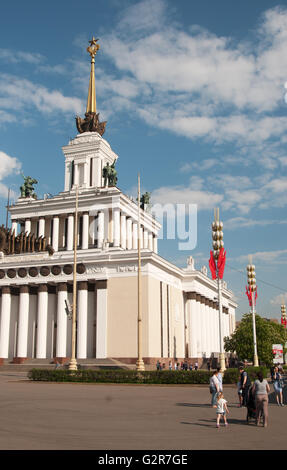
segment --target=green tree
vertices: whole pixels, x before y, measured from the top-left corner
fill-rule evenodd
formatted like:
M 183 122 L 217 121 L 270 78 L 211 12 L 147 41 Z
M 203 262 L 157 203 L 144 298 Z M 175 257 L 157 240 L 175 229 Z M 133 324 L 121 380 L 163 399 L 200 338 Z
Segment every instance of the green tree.
M 274 323 L 262 318 L 258 315 L 255 316 L 256 325 L 257 351 L 260 364 L 264 364 L 268 365 L 272 363 L 273 359 L 272 348 L 272 344 L 281 344 L 284 346 L 287 340 L 287 334 L 286 330 L 282 325 Z M 235 331 L 230 337 L 224 338 L 224 347 L 226 352 L 231 352 L 236 353 L 239 359 L 242 360 L 246 359 L 249 361 L 253 361 L 254 355 L 253 334 L 252 319 L 252 314 L 245 314 Z

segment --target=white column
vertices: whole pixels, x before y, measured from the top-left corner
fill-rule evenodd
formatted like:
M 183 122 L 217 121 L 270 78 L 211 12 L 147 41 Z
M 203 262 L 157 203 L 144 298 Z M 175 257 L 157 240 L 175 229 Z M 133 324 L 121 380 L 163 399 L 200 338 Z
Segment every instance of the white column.
M 97 307 L 97 327 L 96 350 L 96 358 L 107 358 L 107 281 L 99 281 L 96 283 Z
M 28 286 L 26 285 L 20 287 L 19 304 L 19 311 L 18 332 L 17 353 L 17 357 L 22 358 L 27 358 L 28 335 L 29 313 L 29 293 Z
M 89 186 L 89 167 L 88 162 L 85 162 L 84 165 L 84 186 L 87 187 Z
M 153 251 L 153 234 L 150 232 L 148 232 L 148 246 L 149 250 Z
M 87 212 L 83 213 L 82 234 L 82 249 L 88 249 L 89 235 L 89 214 L 90 213 Z
M 0 358 L 8 358 L 9 352 L 9 348 L 10 326 L 11 304 L 11 296 L 10 287 L 3 286 L 2 289 L 1 315 L 0 326 Z
M 206 350 L 205 347 L 205 336 L 204 323 L 205 305 L 204 300 L 204 296 L 201 296 L 200 309 L 200 324 L 199 322 L 200 328 L 201 347 L 200 349 L 201 353 L 201 356 L 202 358 Z
M 189 323 L 190 341 L 189 339 L 190 345 L 190 356 L 194 358 L 197 357 L 197 350 L 196 319 L 196 308 L 197 310 L 196 294 L 194 293 L 188 301 L 188 310 L 187 310 L 189 317 Z
M 65 308 L 66 307 L 65 300 L 67 300 L 67 283 L 58 283 L 57 304 L 57 327 L 56 350 L 56 357 L 61 358 L 65 358 L 67 353 L 67 316 Z
M 139 240 L 140 238 L 140 246 L 142 250 L 143 247 L 143 227 L 140 227 Z
M 31 221 L 30 219 L 26 219 L 25 222 L 25 229 L 24 227 L 25 232 L 26 232 L 30 233 L 31 231 Z
M 97 240 L 97 225 L 98 221 L 96 217 L 94 215 L 90 223 L 89 232 L 93 246 L 95 243 L 96 238 Z
M 39 220 L 39 231 L 38 236 L 41 237 L 41 236 L 44 237 L 45 235 L 45 219 L 44 217 L 40 217 Z
M 157 236 L 154 236 L 153 239 L 153 250 L 156 254 L 158 251 L 158 241 Z
M 133 222 L 132 225 L 132 247 L 133 249 L 137 249 L 138 247 L 138 226 L 137 222 Z
M 113 208 L 113 246 L 115 247 L 119 247 L 120 245 L 120 227 L 121 229 L 120 220 L 120 209 L 118 208 Z
M 201 331 L 201 296 L 200 294 L 196 294 L 196 357 L 201 357 L 202 353 Z
M 78 314 L 77 335 L 78 333 L 77 340 L 77 358 L 81 358 L 83 359 L 87 358 L 87 340 L 88 330 L 87 326 L 88 314 L 88 283 L 85 281 L 79 283 L 78 290 Z
M 36 354 L 36 358 L 47 358 L 47 336 L 48 314 L 48 288 L 47 284 L 43 284 L 38 287 L 38 297 L 37 320 L 37 325 Z
M 12 234 L 14 229 L 15 235 L 16 236 L 17 236 L 18 228 L 18 222 L 16 221 L 12 221 L 12 228 L 11 226 L 12 230 Z
M 103 244 L 104 238 L 104 213 L 103 211 L 99 211 L 98 216 L 98 228 L 97 235 L 98 245 L 97 243 L 98 248 L 101 248 Z
M 75 186 L 79 184 L 79 168 L 78 163 L 74 162 L 74 182 L 73 186 Z
M 127 221 L 126 216 L 125 214 L 121 214 L 121 231 L 120 236 L 121 240 L 120 244 L 123 249 L 126 249 L 127 247 Z
M 102 187 L 102 174 L 101 159 L 99 158 L 94 158 L 93 161 L 93 185 L 97 187 Z
M 53 225 L 52 242 L 52 246 L 55 251 L 58 251 L 59 239 L 59 216 L 54 216 L 53 219 Z
M 69 191 L 70 189 L 71 171 L 71 167 L 72 163 L 66 161 L 65 164 L 65 191 Z
M 127 234 L 127 249 L 130 250 L 132 249 L 132 220 L 131 218 L 127 218 L 127 228 L 126 226 Z
M 145 228 L 143 231 L 143 248 L 147 249 L 148 247 L 148 232 Z
M 210 357 L 211 347 L 210 349 L 211 337 L 210 312 L 209 303 L 209 299 L 207 299 L 205 303 L 205 322 L 206 340 L 206 357 Z
M 68 216 L 67 235 L 67 250 L 73 250 L 74 244 L 73 245 L 74 229 L 74 216 L 73 214 L 69 214 Z

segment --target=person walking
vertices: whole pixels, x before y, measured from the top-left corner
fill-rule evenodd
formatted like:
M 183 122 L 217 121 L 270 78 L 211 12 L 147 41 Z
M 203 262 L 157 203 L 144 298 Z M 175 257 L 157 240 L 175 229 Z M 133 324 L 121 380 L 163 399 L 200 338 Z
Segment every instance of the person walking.
M 217 376 L 219 383 L 219 391 L 222 392 L 223 390 L 223 378 L 222 374 L 221 369 L 220 367 L 217 367 L 218 374 Z
M 268 418 L 268 393 L 270 392 L 270 388 L 266 379 L 263 378 L 262 372 L 257 372 L 257 380 L 255 380 L 254 384 L 251 391 L 255 396 L 256 412 L 256 424 L 258 427 L 260 420 L 260 416 L 263 415 L 263 426 L 267 428 Z
M 215 409 L 217 406 L 217 398 L 218 394 L 220 391 L 220 384 L 218 378 L 218 370 L 215 370 L 211 378 L 210 379 L 210 393 L 212 394 L 211 399 L 211 404 Z
M 283 385 L 284 387 L 282 376 L 279 371 L 279 368 L 276 366 L 274 369 L 273 375 L 272 377 L 274 389 L 276 397 L 277 405 L 280 406 L 284 406 L 283 401 Z
M 249 389 L 251 385 L 251 382 L 247 372 L 245 370 L 243 366 L 241 366 L 239 367 L 240 377 L 240 383 L 242 394 L 242 406 L 247 406 L 248 395 Z
M 239 374 L 239 379 L 237 383 L 237 391 L 239 400 L 239 404 L 238 407 L 242 407 L 242 396 L 241 381 L 241 377 Z
M 228 424 L 226 417 L 226 414 L 230 412 L 229 411 L 227 407 L 227 401 L 224 397 L 223 392 L 219 392 L 217 399 L 216 413 L 217 417 L 216 426 L 218 429 L 220 426 L 220 421 L 222 416 L 224 421 L 225 426 L 229 425 Z

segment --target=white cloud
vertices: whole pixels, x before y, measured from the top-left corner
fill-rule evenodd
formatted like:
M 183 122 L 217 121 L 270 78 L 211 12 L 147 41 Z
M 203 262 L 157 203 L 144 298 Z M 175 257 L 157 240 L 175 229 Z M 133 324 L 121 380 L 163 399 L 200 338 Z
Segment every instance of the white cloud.
M 250 254 L 252 257 L 252 261 L 255 265 L 256 262 L 271 263 L 283 264 L 287 264 L 287 249 L 282 249 L 284 250 L 264 251 L 258 252 L 247 254 L 249 255 L 242 255 L 236 258 L 238 262 L 244 263 L 243 262 L 249 263 L 249 258 Z
M 28 80 L 24 80 L 17 77 L 5 74 L 0 74 L 0 104 L 5 108 L 9 108 L 15 110 L 19 110 L 28 109 L 34 106 L 39 112 L 44 113 L 68 112 L 76 114 L 81 112 L 83 108 L 83 102 L 78 98 L 64 96 L 59 90 L 49 90 L 43 86 L 32 82 Z
M 0 152 L 0 196 L 3 197 L 7 198 L 8 190 L 8 186 L 6 185 L 2 182 L 7 176 L 11 176 L 13 174 L 17 174 L 19 173 L 21 168 L 21 164 L 19 160 L 15 157 L 8 156 L 5 152 L 1 151 Z M 17 195 L 12 190 L 10 194 L 12 198 L 16 198 Z
M 107 34 L 103 39 L 105 56 L 110 57 L 121 75 L 121 79 L 131 83 L 136 92 L 128 96 L 138 115 L 150 125 L 193 139 L 200 138 L 220 144 L 231 142 L 239 147 L 252 144 L 256 146 L 275 138 L 279 141 L 287 133 L 287 118 L 271 114 L 284 105 L 284 85 L 286 81 L 287 57 L 287 36 L 284 29 L 287 24 L 287 10 L 283 8 L 268 9 L 263 15 L 253 42 L 233 42 L 227 37 L 220 37 L 199 27 L 191 27 L 189 32 L 185 32 L 174 22 L 165 2 L 161 0 L 145 0 L 124 10 L 119 24 L 112 34 Z M 274 159 L 262 155 L 262 162 L 266 167 L 275 168 Z M 150 98 L 142 93 L 146 86 L 150 91 Z M 144 95 L 143 105 L 139 104 Z M 129 30 L 127 35 L 122 30 Z
M 287 300 L 287 292 L 280 294 L 271 299 L 270 302 L 271 304 L 278 305 L 286 304 Z
M 34 53 L 15 50 L 11 50 L 2 48 L 0 48 L 0 60 L 4 60 L 7 62 L 15 63 L 24 62 L 28 63 L 33 64 L 33 65 L 42 63 L 45 59 L 43 55 L 39 53 Z

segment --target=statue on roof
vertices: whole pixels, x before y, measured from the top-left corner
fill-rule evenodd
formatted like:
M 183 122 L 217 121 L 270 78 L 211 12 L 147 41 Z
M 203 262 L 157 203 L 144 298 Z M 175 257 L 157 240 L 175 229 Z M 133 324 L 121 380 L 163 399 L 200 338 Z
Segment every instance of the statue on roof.
M 102 171 L 102 175 L 104 179 L 104 184 L 105 188 L 107 186 L 111 187 L 116 186 L 118 178 L 117 177 L 117 171 L 115 168 L 116 158 L 112 164 L 110 166 L 108 161 L 105 167 L 104 167 Z
M 79 133 L 90 132 L 97 132 L 102 136 L 105 131 L 106 121 L 102 122 L 99 121 L 99 113 L 96 112 L 96 100 L 95 77 L 95 70 L 94 66 L 95 62 L 95 56 L 101 46 L 97 42 L 98 40 L 93 37 L 91 41 L 89 41 L 90 45 L 87 50 L 91 57 L 91 67 L 89 87 L 87 103 L 85 118 L 83 119 L 78 116 L 76 118 L 76 122 L 77 128 Z
M 20 186 L 21 197 L 24 198 L 33 197 L 31 198 L 37 199 L 36 193 L 34 192 L 34 188 L 33 186 L 39 182 L 35 179 L 29 176 L 25 177 L 23 173 L 22 172 L 23 179 L 24 177 L 24 181 L 23 185 Z
M 99 113 L 87 112 L 85 114 L 85 118 L 83 119 L 78 116 L 76 118 L 76 125 L 79 133 L 90 132 L 96 132 L 100 134 L 101 136 L 104 134 L 107 121 L 101 122 L 99 120 Z
M 144 210 L 148 209 L 150 205 L 151 192 L 146 192 L 141 196 L 140 201 L 140 207 Z

